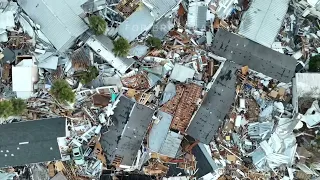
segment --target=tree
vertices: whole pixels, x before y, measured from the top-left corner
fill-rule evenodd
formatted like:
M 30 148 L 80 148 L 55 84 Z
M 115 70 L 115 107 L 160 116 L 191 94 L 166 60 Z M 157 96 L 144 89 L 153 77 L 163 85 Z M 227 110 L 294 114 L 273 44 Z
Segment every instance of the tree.
M 6 118 L 12 115 L 14 110 L 12 103 L 10 101 L 4 100 L 5 101 L 1 101 L 0 104 L 0 117 L 5 118 Z
M 157 38 L 153 37 L 148 37 L 148 40 L 147 38 L 146 42 L 149 47 L 153 47 L 157 49 L 160 49 L 162 45 L 161 42 L 161 40 Z
M 317 56 L 314 56 L 310 58 L 309 67 L 309 71 L 312 72 L 320 72 L 320 55 L 315 55 Z
M 115 55 L 117 56 L 124 57 L 128 55 L 130 49 L 130 45 L 128 41 L 125 39 L 121 37 L 120 38 L 114 41 L 114 46 L 113 50 L 112 50 Z
M 15 99 L 12 99 L 10 100 L 13 107 L 13 115 L 21 115 L 25 110 L 27 106 L 26 105 L 25 101 L 19 98 Z
M 0 102 L 0 117 L 6 118 L 10 116 L 14 116 L 21 115 L 25 110 L 27 106 L 26 105 L 25 101 L 19 98 L 18 99 L 4 100 Z
M 51 95 L 53 96 L 59 101 L 63 103 L 68 102 L 74 102 L 75 98 L 75 95 L 72 89 L 66 81 L 62 79 L 58 79 L 60 80 L 56 80 L 53 84 L 50 91 Z
M 87 84 L 89 83 L 96 78 L 99 74 L 99 72 L 96 67 L 92 66 L 88 68 L 88 70 L 81 73 L 80 76 L 80 80 L 82 84 Z
M 94 32 L 96 35 L 100 35 L 104 33 L 106 29 L 107 25 L 106 21 L 101 17 L 99 16 L 93 15 L 89 17 L 89 21 L 90 27 Z

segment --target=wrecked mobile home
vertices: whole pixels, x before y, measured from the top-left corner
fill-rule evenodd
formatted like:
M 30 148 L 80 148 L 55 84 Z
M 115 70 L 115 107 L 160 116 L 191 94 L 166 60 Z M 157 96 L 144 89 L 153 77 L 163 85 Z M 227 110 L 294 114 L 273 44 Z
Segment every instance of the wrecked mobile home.
M 202 180 L 249 179 L 319 179 L 319 107 L 320 37 L 319 2 L 307 0 L 136 0 L 60 0 L 52 2 L 47 0 L 20 0 L 14 1 L 0 0 L 0 73 L 1 77 L 0 124 L 1 131 L 0 152 L 0 179 L 147 179 L 198 179 Z

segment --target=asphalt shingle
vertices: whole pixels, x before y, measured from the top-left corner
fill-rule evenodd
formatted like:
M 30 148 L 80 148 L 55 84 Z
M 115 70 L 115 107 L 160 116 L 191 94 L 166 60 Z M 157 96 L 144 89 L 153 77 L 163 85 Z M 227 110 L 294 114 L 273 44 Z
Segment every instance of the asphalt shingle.
M 200 107 L 192 121 L 187 130 L 187 134 L 205 144 L 209 144 L 216 133 L 221 123 L 224 119 L 231 105 L 234 101 L 236 86 L 235 88 L 236 81 L 236 77 L 235 72 L 240 66 L 232 62 L 226 61 L 219 74 L 215 80 L 211 88 L 208 92 L 204 98 L 203 102 Z
M 58 137 L 66 137 L 66 118 L 51 118 L 49 119 L 37 120 L 0 125 L 0 167 L 12 166 L 56 160 L 60 160 L 61 156 L 57 140 Z
M 280 53 L 250 40 L 229 32 L 221 29 L 216 34 L 212 45 L 210 49 L 213 53 L 226 58 L 228 60 L 233 61 L 238 64 L 244 66 L 248 65 L 250 69 L 255 71 L 260 72 L 270 77 L 278 80 L 282 82 L 290 82 L 295 72 L 296 63 L 297 61 L 293 58 L 289 56 Z

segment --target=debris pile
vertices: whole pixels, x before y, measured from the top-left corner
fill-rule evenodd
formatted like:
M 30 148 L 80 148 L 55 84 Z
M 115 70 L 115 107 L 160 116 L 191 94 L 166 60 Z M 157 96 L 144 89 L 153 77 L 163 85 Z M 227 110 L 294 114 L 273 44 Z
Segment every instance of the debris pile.
M 17 1 L 0 0 L 0 51 L 1 69 L 0 134 L 4 139 L 0 146 L 0 179 L 12 179 L 16 177 L 30 179 L 89 179 L 134 177 L 143 180 L 145 176 L 154 179 L 310 179 L 319 177 L 318 143 L 319 139 L 318 124 L 320 123 L 318 73 L 307 73 L 310 58 L 319 54 L 320 42 L 319 18 L 316 3 L 308 6 L 308 2 L 281 0 L 270 1 L 254 0 L 185 1 L 181 0 L 102 0 L 70 2 L 66 0 L 58 0 L 53 3 L 49 0 Z M 262 10 L 261 3 L 270 8 Z

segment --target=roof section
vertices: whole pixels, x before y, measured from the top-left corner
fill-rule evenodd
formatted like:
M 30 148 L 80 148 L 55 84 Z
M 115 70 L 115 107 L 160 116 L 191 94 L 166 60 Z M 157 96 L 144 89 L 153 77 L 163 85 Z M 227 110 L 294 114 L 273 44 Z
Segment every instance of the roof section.
M 190 28 L 201 29 L 205 29 L 206 25 L 206 21 L 208 8 L 204 2 L 192 2 L 194 3 L 190 3 L 187 18 L 187 26 Z
M 252 40 L 265 46 L 270 47 L 274 41 L 281 27 L 288 8 L 289 0 L 253 0 L 251 5 L 249 9 L 245 12 L 240 25 L 239 30 L 239 34 L 244 36 Z
M 193 154 L 196 158 L 197 164 L 197 168 L 199 169 L 196 173 L 196 177 L 199 178 L 200 178 L 207 174 L 212 172 L 218 168 L 217 164 L 214 162 L 211 156 L 206 149 L 204 145 L 205 144 L 200 143 L 192 149 L 192 152 Z
M 183 138 L 183 135 L 177 133 L 172 131 L 169 131 L 165 139 L 159 152 L 160 154 L 165 155 L 169 157 L 170 157 L 174 158 L 176 155 L 180 147 L 181 142 Z
M 131 166 L 136 158 L 137 153 L 140 148 L 142 142 L 148 127 L 151 121 L 154 110 L 142 105 L 135 103 L 126 97 L 122 96 L 119 103 L 114 111 L 114 115 L 111 117 L 114 124 L 115 125 L 110 127 L 108 132 L 103 135 L 102 140 L 102 144 L 103 148 L 107 155 L 107 158 L 110 164 L 115 159 L 115 155 L 123 158 L 121 164 Z
M 72 63 L 72 67 L 77 71 L 80 70 L 84 70 L 88 69 L 88 68 L 90 65 L 90 60 L 86 52 L 86 49 L 83 47 L 80 48 L 74 51 L 73 52 L 71 56 Z
M 52 178 L 50 179 L 53 180 L 68 180 L 65 176 L 65 175 L 60 172 L 58 173 Z
M 182 1 L 180 0 L 142 0 L 143 3 L 150 9 L 152 14 L 156 20 L 160 20 L 159 19 L 170 11 Z
M 236 86 L 235 88 L 236 81 L 236 77 L 235 73 L 239 66 L 237 64 L 227 61 L 226 61 L 223 66 L 219 74 L 215 80 L 211 88 L 204 98 L 203 102 L 192 121 L 187 130 L 187 134 L 205 144 L 209 144 L 214 136 L 221 122 L 229 111 L 231 105 L 234 101 Z
M 296 73 L 295 78 L 296 89 L 297 93 L 297 97 L 308 97 L 319 98 L 320 96 L 320 82 L 319 84 L 320 74 L 318 73 Z
M 24 59 L 18 64 L 12 68 L 12 86 L 13 90 L 17 93 L 17 98 L 28 99 L 32 95 L 34 87 L 34 83 L 39 80 L 38 79 L 38 67 L 34 64 L 33 59 Z
M 174 25 L 172 21 L 174 21 L 171 18 L 165 17 L 161 19 L 152 27 L 152 32 L 153 36 L 157 38 L 162 39 L 166 36 L 166 33 L 167 35 L 172 28 L 173 30 Z
M 85 12 L 89 13 L 93 13 L 94 12 L 102 9 L 105 8 L 107 2 L 105 1 L 107 0 L 89 0 L 85 2 L 84 2 L 81 6 Z
M 66 50 L 73 44 L 75 39 L 89 28 L 80 17 L 76 15 L 72 9 L 68 5 L 64 0 L 31 0 L 18 0 L 19 4 L 22 8 L 30 17 L 34 22 L 40 25 L 40 29 L 50 41 L 54 46 L 57 50 L 62 51 Z
M 112 66 L 116 69 L 121 73 L 124 74 L 131 66 L 134 62 L 135 61 L 131 58 L 125 58 L 117 57 L 113 54 L 112 49 L 114 48 L 112 40 L 106 36 L 102 35 L 94 37 L 90 37 L 87 41 L 86 44 L 98 54 L 106 61 Z
M 0 167 L 22 165 L 61 159 L 61 156 L 57 140 L 58 137 L 66 137 L 66 118 L 50 118 L 52 119 L 47 119 L 30 121 L 15 123 L 0 125 Z
M 38 73 L 38 69 L 36 65 L 34 65 L 33 60 L 34 59 L 25 59 L 18 64 L 12 68 L 12 79 L 13 77 L 12 83 L 13 91 L 33 91 L 33 84 L 36 80 Z
M 120 36 L 121 36 L 130 42 L 134 40 L 141 34 L 145 31 L 150 29 L 152 26 L 154 22 L 154 17 L 150 14 L 150 10 L 144 5 L 141 5 L 141 6 L 137 8 L 135 12 L 128 17 L 124 22 L 120 24 L 118 32 Z
M 170 76 L 170 79 L 178 81 L 183 82 L 187 81 L 187 79 L 192 79 L 194 77 L 195 71 L 195 70 L 183 65 L 177 64 L 175 64 L 175 65 Z
M 170 125 L 173 118 L 171 115 L 162 111 L 159 111 L 158 113 L 158 117 L 160 121 L 158 122 L 155 121 L 150 131 L 148 139 L 149 139 L 149 146 L 150 150 L 155 152 L 159 152 L 164 141 L 165 141 L 167 134 L 167 133 L 169 130 Z
M 3 30 L 7 28 L 11 28 L 15 26 L 14 21 L 14 15 L 12 11 L 8 11 L 4 12 L 1 12 L 0 15 L 0 20 L 1 24 L 0 25 L 0 29 Z
M 2 53 L 4 56 L 2 60 L 5 64 L 6 63 L 10 64 L 16 60 L 16 58 L 15 54 L 12 50 L 8 48 L 4 48 L 2 52 Z
M 63 0 L 66 2 L 76 15 L 79 15 L 84 14 L 84 10 L 81 7 L 81 5 L 85 3 L 86 2 L 88 1 L 86 0 Z
M 290 82 L 295 73 L 296 61 L 295 59 L 289 56 L 282 54 L 271 49 L 256 43 L 252 41 L 221 29 L 220 29 L 215 36 L 213 44 L 211 47 L 211 51 L 216 54 L 243 66 L 248 65 L 250 69 L 264 74 L 268 76 L 278 80 L 282 82 Z

